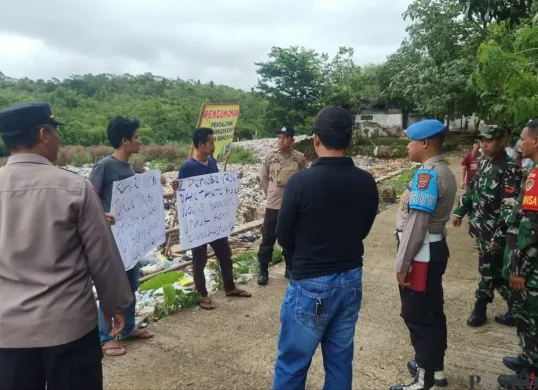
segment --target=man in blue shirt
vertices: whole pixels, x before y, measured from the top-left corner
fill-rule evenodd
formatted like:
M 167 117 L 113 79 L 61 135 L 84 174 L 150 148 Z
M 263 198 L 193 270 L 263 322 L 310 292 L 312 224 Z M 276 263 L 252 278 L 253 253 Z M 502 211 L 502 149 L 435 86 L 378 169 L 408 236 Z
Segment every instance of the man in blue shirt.
M 183 163 L 179 171 L 178 179 L 183 179 L 191 177 L 209 174 L 218 172 L 217 162 L 212 156 L 215 150 L 213 130 L 209 128 L 199 128 L 194 131 L 192 139 L 195 148 L 195 152 L 192 158 Z M 228 242 L 228 238 L 225 237 L 209 243 L 213 250 L 220 264 L 225 292 L 226 296 L 251 298 L 251 294 L 235 287 L 233 273 L 232 253 Z M 200 307 L 207 310 L 213 310 L 215 307 L 208 295 L 204 271 L 208 259 L 207 254 L 207 244 L 191 249 L 193 257 L 194 279 L 196 289 L 202 296 Z M 179 180 L 173 180 L 172 187 L 174 191 L 178 190 L 179 184 Z

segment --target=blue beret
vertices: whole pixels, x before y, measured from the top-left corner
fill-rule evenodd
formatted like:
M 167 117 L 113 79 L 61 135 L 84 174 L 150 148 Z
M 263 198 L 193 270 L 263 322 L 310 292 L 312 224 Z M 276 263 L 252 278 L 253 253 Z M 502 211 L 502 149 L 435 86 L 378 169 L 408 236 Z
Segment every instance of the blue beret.
M 444 131 L 446 127 L 443 123 L 438 120 L 431 119 L 427 119 L 409 126 L 406 131 L 407 137 L 412 140 L 423 140 L 427 138 L 431 137 Z

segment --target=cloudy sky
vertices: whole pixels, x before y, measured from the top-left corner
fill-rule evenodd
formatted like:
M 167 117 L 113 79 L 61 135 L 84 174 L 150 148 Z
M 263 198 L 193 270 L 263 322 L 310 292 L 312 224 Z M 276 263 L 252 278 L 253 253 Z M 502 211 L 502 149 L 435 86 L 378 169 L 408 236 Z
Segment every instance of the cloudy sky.
M 334 55 L 340 45 L 354 47 L 358 64 L 382 62 L 386 56 L 396 50 L 405 36 L 405 23 L 400 16 L 412 0 L 159 0 L 6 0 L 8 5 L 4 5 L 0 14 L 0 71 L 11 77 L 50 78 L 63 78 L 73 74 L 95 73 L 136 74 L 147 72 L 167 77 L 215 82 L 245 89 L 255 86 L 257 77 L 254 62 L 264 61 L 271 47 L 297 45 Z

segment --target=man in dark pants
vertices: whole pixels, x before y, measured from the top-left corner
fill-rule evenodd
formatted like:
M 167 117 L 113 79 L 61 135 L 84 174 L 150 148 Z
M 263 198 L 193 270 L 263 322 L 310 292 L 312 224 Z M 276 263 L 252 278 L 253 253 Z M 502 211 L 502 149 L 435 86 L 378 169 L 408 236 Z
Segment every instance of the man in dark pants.
M 443 297 L 442 278 L 446 270 L 449 254 L 446 242 L 446 222 L 449 220 L 457 189 L 456 179 L 440 155 L 441 147 L 444 140 L 444 124 L 436 120 L 426 120 L 410 126 L 407 130 L 407 135 L 410 140 L 408 147 L 409 158 L 413 161 L 422 163 L 402 196 L 397 221 L 397 229 L 398 249 L 396 265 L 396 276 L 399 285 L 402 305 L 401 314 L 410 332 L 410 337 L 415 353 L 415 359 L 408 362 L 408 370 L 416 377 L 411 384 L 393 386 L 390 390 L 428 390 L 435 386 L 442 387 L 448 385 L 444 372 L 444 356 L 447 346 L 446 318 L 443 307 Z
M 48 103 L 28 103 L 14 106 L 0 112 L 0 134 L 11 155 L 5 167 L 0 170 L 0 202 L 2 209 L 0 216 L 0 292 L 0 389 L 5 390 L 56 390 L 71 389 L 102 390 L 102 355 L 97 324 L 97 307 L 92 289 L 93 279 L 104 315 L 112 338 L 124 328 L 124 312 L 133 299 L 119 252 L 99 199 L 89 181 L 76 174 L 53 166 L 61 141 L 56 127 L 63 124 L 55 120 Z
M 306 167 L 306 161 L 303 154 L 292 149 L 294 141 L 295 130 L 290 127 L 283 127 L 278 133 L 278 150 L 269 152 L 263 162 L 260 169 L 260 185 L 266 197 L 266 207 L 264 221 L 262 227 L 262 241 L 259 248 L 258 257 L 260 267 L 260 271 L 258 281 L 258 285 L 267 285 L 269 277 L 268 268 L 271 261 L 274 245 L 276 241 L 276 226 L 285 186 L 291 176 L 296 173 L 302 170 Z M 284 248 L 283 253 L 286 264 L 286 271 L 285 276 L 290 280 L 291 272 L 291 260 L 290 255 Z
M 212 156 L 215 149 L 214 131 L 210 128 L 197 128 L 193 134 L 192 139 L 195 149 L 194 156 L 181 165 L 179 172 L 178 179 L 185 179 L 191 177 L 214 173 L 218 172 L 217 162 Z M 232 255 L 227 236 L 209 243 L 215 253 L 220 265 L 226 296 L 250 298 L 251 294 L 243 290 L 236 288 L 233 276 L 233 270 Z M 208 259 L 207 254 L 207 243 L 198 247 L 192 249 L 195 287 L 202 297 L 200 304 L 201 309 L 210 310 L 215 308 L 208 294 L 204 272 L 205 267 Z M 172 183 L 173 190 L 177 191 L 179 187 L 179 181 L 175 179 Z

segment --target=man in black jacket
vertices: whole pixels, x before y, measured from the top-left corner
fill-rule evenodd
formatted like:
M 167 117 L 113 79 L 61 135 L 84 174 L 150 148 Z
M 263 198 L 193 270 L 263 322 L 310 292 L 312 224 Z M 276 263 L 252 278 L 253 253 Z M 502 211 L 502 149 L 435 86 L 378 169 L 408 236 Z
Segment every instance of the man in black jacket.
M 375 181 L 369 173 L 356 167 L 351 158 L 345 156 L 345 150 L 351 142 L 353 120 L 349 112 L 339 107 L 327 107 L 319 112 L 314 123 L 314 145 L 319 159 L 313 162 L 311 167 L 292 176 L 286 186 L 277 225 L 277 235 L 280 245 L 292 256 L 293 272 L 281 309 L 281 329 L 274 378 L 274 389 L 304 389 L 308 369 L 317 346 L 321 343 L 326 373 L 325 388 L 346 390 L 352 387 L 353 340 L 362 298 L 362 258 L 364 251 L 363 241 L 370 231 L 378 209 L 378 193 Z

